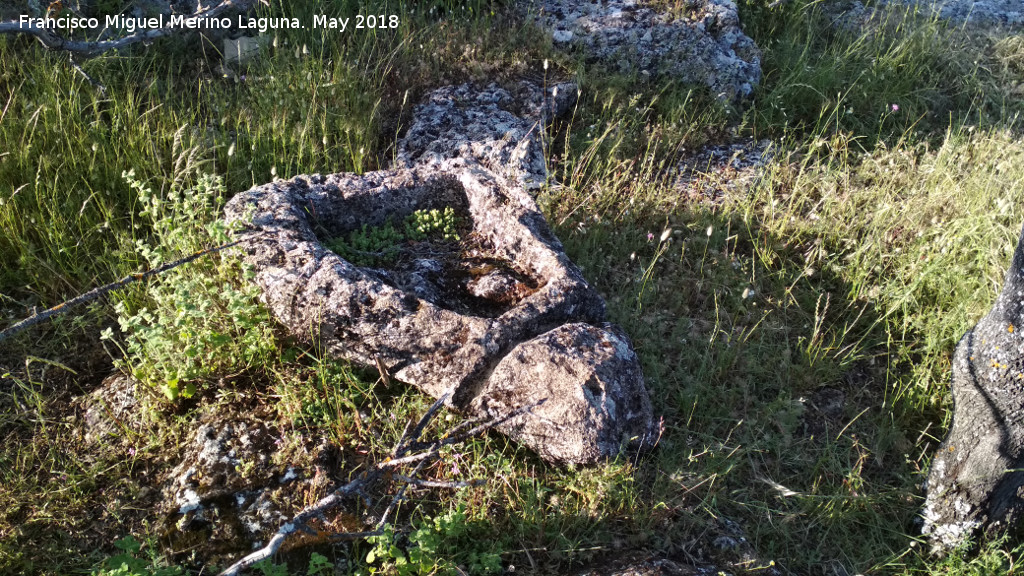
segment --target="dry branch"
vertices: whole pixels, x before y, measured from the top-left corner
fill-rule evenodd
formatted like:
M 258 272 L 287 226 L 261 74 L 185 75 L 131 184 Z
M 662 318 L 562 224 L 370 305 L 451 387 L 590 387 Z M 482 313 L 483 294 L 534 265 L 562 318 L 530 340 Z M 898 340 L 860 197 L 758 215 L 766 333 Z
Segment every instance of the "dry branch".
M 540 401 L 513 411 L 503 416 L 480 421 L 470 431 L 454 435 L 450 433 L 429 442 L 422 442 L 418 439 L 440 409 L 452 395 L 448 392 L 435 401 L 415 426 L 408 424 L 392 452 L 393 457 L 373 465 L 353 480 L 339 487 L 316 503 L 302 510 L 289 522 L 283 525 L 264 547 L 246 556 L 222 572 L 218 576 L 236 576 L 242 571 L 274 555 L 290 535 L 311 530 L 309 522 L 318 518 L 323 518 L 326 513 L 339 505 L 347 498 L 366 497 L 366 490 L 386 475 L 402 483 L 372 531 L 339 533 L 332 537 L 336 540 L 349 540 L 381 535 L 385 526 L 410 485 L 427 487 L 458 488 L 480 484 L 483 480 L 475 480 L 467 482 L 438 482 L 422 480 L 416 477 L 430 459 L 438 456 L 441 448 L 464 441 L 471 436 L 495 427 L 529 411 L 545 401 Z M 407 475 L 388 473 L 407 464 L 416 464 Z
M 157 39 L 190 30 L 190 28 L 163 26 L 165 27 L 138 31 L 122 37 L 106 40 L 74 40 L 61 35 L 57 29 L 40 26 L 36 23 L 41 18 L 29 18 L 0 22 L 0 34 L 22 34 L 34 37 L 48 49 L 64 51 L 85 56 L 95 56 L 101 53 L 126 47 L 141 42 L 150 42 Z M 216 17 L 233 8 L 241 10 L 247 9 L 253 4 L 253 0 L 222 0 L 207 8 L 197 6 L 197 11 L 185 17 L 202 21 Z
M 242 241 L 241 239 L 202 250 L 174 261 L 166 263 L 144 272 L 129 275 L 115 282 L 98 287 L 59 304 L 42 312 L 37 313 L 0 331 L 0 342 L 53 317 L 67 312 L 74 307 L 95 300 L 108 293 L 125 287 L 131 284 L 154 276 L 193 261 L 205 255 L 220 251 L 238 244 Z

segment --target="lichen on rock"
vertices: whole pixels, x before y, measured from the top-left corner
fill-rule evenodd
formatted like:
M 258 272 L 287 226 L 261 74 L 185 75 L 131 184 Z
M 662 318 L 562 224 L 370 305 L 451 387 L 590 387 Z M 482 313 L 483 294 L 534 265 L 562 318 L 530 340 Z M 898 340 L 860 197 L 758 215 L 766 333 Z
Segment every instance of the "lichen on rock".
M 534 0 L 523 4 L 542 26 L 552 31 L 555 44 L 580 47 L 588 58 L 607 62 L 622 72 L 664 76 L 693 84 L 707 85 L 719 98 L 730 99 L 750 95 L 761 78 L 761 54 L 755 43 L 742 30 L 734 0 L 693 0 L 679 13 L 643 0 L 608 0 L 601 2 L 577 2 L 570 0 Z

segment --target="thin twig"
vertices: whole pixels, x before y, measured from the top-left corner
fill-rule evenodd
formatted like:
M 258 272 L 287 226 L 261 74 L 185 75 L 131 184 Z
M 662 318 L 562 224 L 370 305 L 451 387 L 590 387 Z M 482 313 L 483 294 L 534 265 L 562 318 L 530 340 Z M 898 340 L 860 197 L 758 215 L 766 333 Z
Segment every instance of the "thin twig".
M 236 245 L 245 239 L 240 239 L 234 241 L 201 250 L 193 254 L 165 264 L 141 273 L 132 274 L 112 283 L 95 288 L 89 291 L 16 323 L 0 332 L 0 342 L 53 317 L 64 313 L 76 306 L 95 300 L 108 293 L 154 276 L 193 261 L 205 255 L 217 252 Z
M 481 484 L 483 480 L 475 480 L 468 482 L 438 482 L 419 479 L 415 476 L 425 467 L 429 459 L 437 456 L 442 447 L 499 425 L 508 420 L 531 410 L 544 400 L 518 409 L 505 416 L 486 420 L 468 432 L 454 436 L 444 436 L 426 444 L 422 452 L 388 460 L 374 465 L 353 480 L 341 486 L 316 503 L 304 509 L 275 533 L 266 546 L 246 556 L 222 572 L 218 576 L 236 576 L 242 571 L 274 555 L 281 547 L 289 536 L 297 532 L 310 530 L 309 522 L 316 518 L 323 518 L 328 511 L 340 505 L 345 497 L 364 495 L 364 490 L 395 468 L 408 464 L 417 464 L 408 476 L 395 474 L 392 478 L 402 483 L 372 531 L 349 533 L 340 533 L 330 538 L 337 540 L 345 540 L 383 535 L 383 529 L 402 500 L 409 485 L 445 488 L 458 488 Z M 407 454 L 409 449 L 421 443 L 416 441 L 450 395 L 446 393 L 433 404 L 414 427 L 407 425 L 392 453 L 396 455 Z
M 394 453 L 395 456 L 401 456 L 408 452 L 412 447 L 411 443 L 415 443 L 421 436 L 426 427 L 443 405 L 451 396 L 451 390 L 441 395 L 431 406 L 411 431 L 407 429 L 400 441 Z
M 74 53 L 69 53 L 69 62 L 72 68 L 99 92 L 101 96 L 106 96 L 107 92 L 106 87 L 90 76 L 79 64 L 75 59 Z
M 421 487 L 455 489 L 481 485 L 486 482 L 481 479 L 476 479 L 468 481 L 433 481 L 414 478 L 397 474 L 393 478 L 407 484 Z

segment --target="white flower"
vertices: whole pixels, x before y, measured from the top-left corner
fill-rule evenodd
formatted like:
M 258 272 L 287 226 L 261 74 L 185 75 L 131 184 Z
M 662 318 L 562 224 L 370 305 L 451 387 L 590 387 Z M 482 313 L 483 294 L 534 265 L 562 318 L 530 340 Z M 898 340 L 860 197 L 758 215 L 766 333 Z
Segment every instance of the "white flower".
M 709 226 L 706 231 L 706 235 L 709 237 L 711 237 L 713 232 L 713 226 Z
M 664 242 L 669 239 L 672 233 L 672 229 L 670 228 L 666 228 L 662 233 L 660 238 L 660 242 Z

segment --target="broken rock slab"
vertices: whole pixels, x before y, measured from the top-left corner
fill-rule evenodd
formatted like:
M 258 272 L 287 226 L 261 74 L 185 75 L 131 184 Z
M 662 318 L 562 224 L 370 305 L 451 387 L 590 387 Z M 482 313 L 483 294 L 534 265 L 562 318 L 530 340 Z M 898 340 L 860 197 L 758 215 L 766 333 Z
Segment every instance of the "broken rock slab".
M 594 325 L 574 323 L 561 326 L 518 345 L 502 358 L 479 394 L 471 401 L 470 412 L 499 418 L 520 406 L 545 401 L 534 409 L 532 418 L 515 420 L 502 425 L 499 429 L 536 449 L 545 459 L 553 461 L 591 461 L 616 453 L 622 446 L 629 445 L 638 432 L 650 427 L 650 406 L 645 394 L 637 394 L 636 385 L 644 380 L 635 354 L 622 330 L 611 324 Z M 532 382 L 528 388 L 521 385 L 524 378 Z M 550 422 L 559 422 L 558 428 L 551 426 Z
M 955 401 L 952 427 L 933 459 L 926 485 L 927 497 L 922 515 L 924 522 L 923 532 L 931 542 L 933 551 L 938 552 L 956 547 L 981 530 L 1019 529 L 1024 507 L 1024 232 L 1022 232 L 1001 292 L 991 310 L 960 340 L 953 357 L 951 390 Z
M 728 100 L 750 95 L 761 78 L 761 53 L 755 43 L 742 30 L 734 0 L 689 0 L 672 10 L 648 0 L 607 0 L 600 2 L 579 2 L 572 0 L 532 0 L 523 4 L 540 25 L 551 30 L 554 43 L 581 48 L 588 58 L 608 62 L 622 72 L 666 76 L 688 83 L 708 86 L 718 97 Z
M 438 398 L 451 393 L 450 405 L 473 416 L 497 416 L 544 399 L 543 405 L 506 423 L 503 430 L 551 461 L 581 464 L 617 454 L 624 443 L 649 446 L 657 432 L 638 360 L 624 333 L 603 323 L 605 304 L 564 252 L 527 189 L 533 178 L 544 177 L 538 130 L 547 112 L 561 106 L 554 90 L 518 89 L 536 98 L 517 102 L 508 91 L 493 86 L 482 89 L 464 86 L 438 90 L 417 109 L 412 128 L 400 144 L 398 168 L 361 175 L 345 174 L 302 176 L 257 187 L 234 197 L 225 208 L 228 222 L 238 222 L 253 232 L 240 246 L 255 271 L 270 310 L 293 334 L 339 357 L 370 366 L 383 365 L 394 376 Z M 396 260 L 359 267 L 326 247 L 325 241 L 350 238 L 357 231 L 403 221 L 416 211 L 452 209 L 462 224 L 459 241 L 439 242 L 405 240 L 390 249 Z

